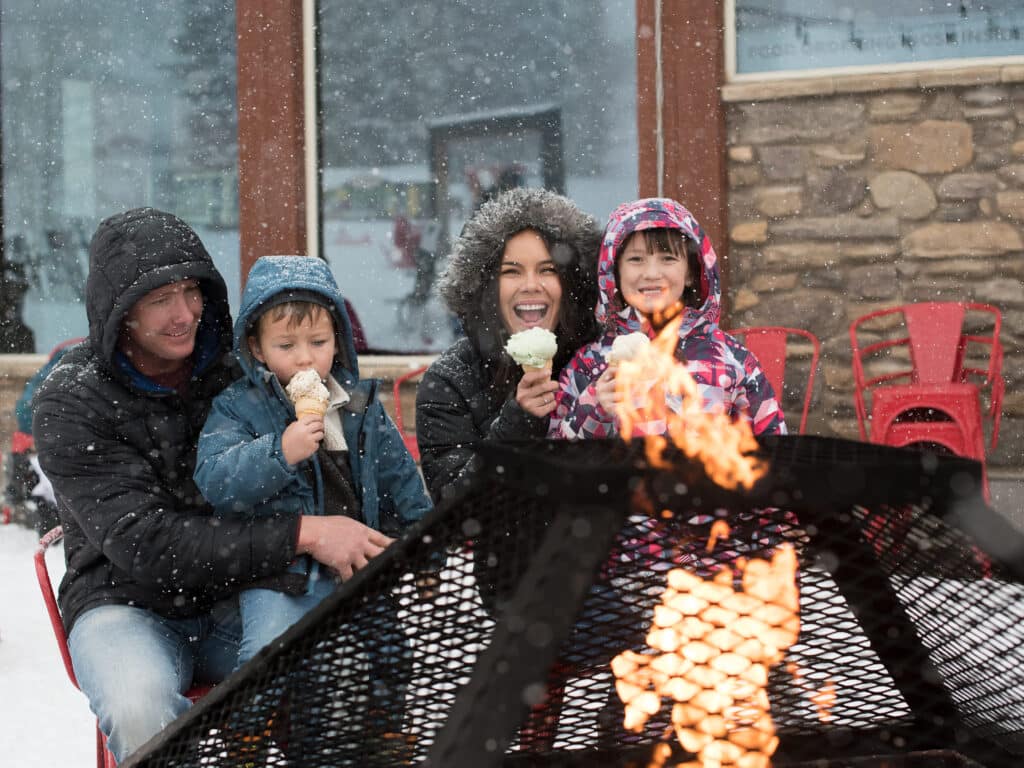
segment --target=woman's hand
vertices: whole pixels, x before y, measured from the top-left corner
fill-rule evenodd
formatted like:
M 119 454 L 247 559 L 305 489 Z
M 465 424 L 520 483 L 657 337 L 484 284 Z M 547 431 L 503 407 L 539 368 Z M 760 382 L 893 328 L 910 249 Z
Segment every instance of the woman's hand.
M 551 379 L 549 370 L 538 370 L 524 373 L 518 385 L 516 392 L 516 400 L 522 409 L 528 413 L 538 418 L 544 418 L 550 415 L 555 408 L 555 394 L 559 388 L 558 383 Z
M 617 396 L 615 391 L 617 366 L 613 365 L 609 365 L 601 375 L 595 384 L 595 391 L 598 401 L 603 409 L 610 415 L 615 415 L 617 412 L 617 406 L 621 401 L 621 397 Z
M 323 418 L 315 415 L 307 414 L 292 423 L 284 430 L 281 440 L 281 450 L 286 462 L 293 466 L 315 454 L 324 436 L 324 425 Z

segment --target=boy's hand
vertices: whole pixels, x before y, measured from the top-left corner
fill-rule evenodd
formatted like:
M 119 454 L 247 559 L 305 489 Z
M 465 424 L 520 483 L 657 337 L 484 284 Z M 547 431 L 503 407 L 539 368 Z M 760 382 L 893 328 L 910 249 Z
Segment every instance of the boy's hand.
M 315 560 L 337 572 L 343 580 L 347 580 L 395 540 L 351 518 L 336 515 L 323 517 L 315 516 L 303 516 L 300 523 L 297 553 L 311 555 Z
M 546 370 L 525 372 L 517 385 L 516 399 L 523 410 L 538 418 L 547 417 L 555 408 L 555 394 L 559 388 L 558 382 L 551 379 L 550 373 Z
M 317 450 L 324 437 L 324 425 L 322 417 L 307 414 L 290 424 L 284 431 L 281 439 L 282 453 L 287 463 L 293 466 L 313 455 Z
M 414 582 L 420 601 L 431 601 L 437 597 L 440 592 L 441 580 L 439 574 L 432 572 L 424 572 L 416 574 Z

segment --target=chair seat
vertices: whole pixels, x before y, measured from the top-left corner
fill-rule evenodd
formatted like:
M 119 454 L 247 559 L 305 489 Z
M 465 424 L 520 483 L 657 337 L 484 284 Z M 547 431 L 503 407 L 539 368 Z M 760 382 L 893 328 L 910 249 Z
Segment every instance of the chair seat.
M 947 384 L 927 384 L 895 385 L 877 388 L 872 392 L 871 413 L 871 442 L 901 447 L 915 443 L 930 442 L 942 445 L 957 454 L 980 460 L 984 460 L 984 438 L 981 420 L 980 396 L 978 388 L 971 384 L 951 383 Z M 936 418 L 920 418 L 920 411 L 935 410 Z M 916 417 L 912 420 L 899 420 L 912 412 Z
M 984 447 L 971 435 L 964 432 L 958 424 L 947 421 L 935 422 L 924 421 L 916 422 L 894 423 L 887 432 L 885 444 L 895 447 L 905 447 L 918 444 L 929 443 L 940 445 L 957 455 L 981 460 L 984 456 L 979 454 L 979 450 Z

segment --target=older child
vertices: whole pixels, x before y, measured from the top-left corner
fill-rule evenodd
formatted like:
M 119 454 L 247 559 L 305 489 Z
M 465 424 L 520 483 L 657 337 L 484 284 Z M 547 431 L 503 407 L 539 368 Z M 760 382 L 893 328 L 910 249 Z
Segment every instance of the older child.
M 422 517 L 431 506 L 418 471 L 399 434 L 377 398 L 378 382 L 360 379 L 352 332 L 342 296 L 326 263 L 316 258 L 289 256 L 261 257 L 250 270 L 234 332 L 236 353 L 246 374 L 216 398 L 199 441 L 195 481 L 219 514 L 228 517 L 271 517 L 297 509 L 302 515 L 342 515 L 352 518 L 348 533 L 349 563 L 337 576 L 305 557 L 294 562 L 288 573 L 240 592 L 243 637 L 238 664 L 244 663 L 332 592 L 340 578 L 345 580 L 393 541 L 390 537 Z M 284 389 L 298 372 L 314 369 L 330 394 L 326 415 L 299 414 Z M 388 659 L 408 661 L 408 643 L 393 610 L 377 614 L 393 618 L 376 627 L 381 648 L 389 646 Z M 392 693 L 397 696 L 410 672 L 386 668 L 382 657 L 370 650 L 375 687 L 382 680 L 395 680 Z M 379 702 L 400 722 L 401 701 Z
M 599 296 L 595 315 L 604 332 L 598 340 L 581 348 L 561 373 L 556 408 L 550 420 L 549 437 L 565 439 L 603 438 L 620 434 L 616 412 L 615 367 L 608 364 L 614 340 L 622 335 L 639 332 L 652 339 L 668 320 L 683 313 L 674 355 L 695 379 L 706 411 L 717 410 L 750 422 L 755 434 L 785 433 L 786 427 L 774 393 L 753 354 L 718 327 L 721 294 L 717 259 L 712 245 L 690 212 L 674 200 L 653 198 L 626 203 L 612 213 L 605 230 L 598 263 Z M 709 557 L 703 562 L 704 548 L 671 541 L 661 520 L 634 514 L 620 533 L 615 554 L 606 562 L 603 578 L 613 582 L 616 576 L 661 584 L 662 572 L 673 560 L 705 572 L 719 562 Z M 727 541 L 732 557 L 778 538 L 777 526 L 769 524 L 751 542 Z M 599 717 L 606 731 L 610 722 L 622 722 L 622 708 L 613 690 Z M 615 604 L 635 605 L 636 596 L 619 594 L 617 589 L 601 584 L 594 593 Z M 588 606 L 597 613 L 589 632 L 608 633 L 601 616 L 602 600 L 592 597 Z M 634 427 L 641 434 L 660 434 L 668 429 L 664 421 L 650 421 Z M 689 519 L 694 524 L 710 524 L 712 517 L 703 515 Z M 622 647 L 637 641 L 629 636 L 620 641 Z M 671 557 L 664 551 L 667 546 L 679 546 Z M 636 625 L 647 626 L 648 616 Z M 715 557 L 724 557 L 720 547 Z
M 706 410 L 717 410 L 750 422 L 755 435 L 786 433 L 781 407 L 756 358 L 746 348 L 718 327 L 721 294 L 717 257 L 708 238 L 690 212 L 674 200 L 650 197 L 620 206 L 611 215 L 604 233 L 598 264 L 599 297 L 595 316 L 605 330 L 598 340 L 580 349 L 561 373 L 556 407 L 549 426 L 549 437 L 579 439 L 617 435 L 619 427 L 615 411 L 615 370 L 607 362 L 616 336 L 639 331 L 652 338 L 656 335 L 655 321 L 666 313 L 684 312 L 674 355 L 695 379 Z M 664 432 L 665 424 L 651 423 L 642 426 L 647 433 Z

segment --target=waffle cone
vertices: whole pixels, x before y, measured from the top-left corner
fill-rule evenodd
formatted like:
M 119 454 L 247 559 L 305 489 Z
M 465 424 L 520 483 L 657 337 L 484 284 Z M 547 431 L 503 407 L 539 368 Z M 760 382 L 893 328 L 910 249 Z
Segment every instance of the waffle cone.
M 327 409 L 328 403 L 322 399 L 316 398 L 299 398 L 294 402 L 297 417 L 301 417 L 305 415 L 315 415 L 321 418 L 325 415 Z
M 526 373 L 538 371 L 546 371 L 550 375 L 552 368 L 552 363 L 549 359 L 544 366 L 535 366 L 525 365 L 525 364 L 521 366 L 525 374 Z

